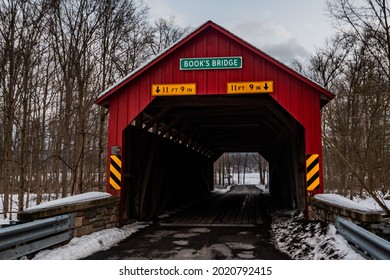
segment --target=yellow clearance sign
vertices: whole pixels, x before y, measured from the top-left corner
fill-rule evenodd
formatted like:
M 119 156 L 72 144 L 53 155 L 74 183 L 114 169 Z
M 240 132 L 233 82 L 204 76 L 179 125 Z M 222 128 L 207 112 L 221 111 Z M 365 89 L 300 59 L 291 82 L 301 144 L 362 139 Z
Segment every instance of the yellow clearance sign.
M 192 95 L 196 95 L 196 84 L 194 83 L 187 83 L 183 84 L 152 84 L 152 96 L 161 96 Z
M 250 82 L 228 82 L 227 85 L 227 93 L 230 94 L 246 94 L 267 93 L 271 93 L 275 90 L 274 89 L 273 81 L 254 81 Z

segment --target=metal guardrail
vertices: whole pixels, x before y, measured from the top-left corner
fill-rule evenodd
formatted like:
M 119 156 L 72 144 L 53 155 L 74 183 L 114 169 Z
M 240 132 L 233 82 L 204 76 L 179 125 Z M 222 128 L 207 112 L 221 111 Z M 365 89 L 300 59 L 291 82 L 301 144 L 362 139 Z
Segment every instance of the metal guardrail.
M 335 224 L 337 231 L 348 241 L 355 245 L 359 252 L 361 250 L 367 255 L 364 257 L 367 257 L 379 260 L 390 260 L 390 242 L 387 241 L 347 220 L 340 217 L 336 217 Z
M 73 236 L 73 231 L 75 220 L 75 214 L 66 214 L 68 215 L 63 215 L 34 221 L 22 224 L 20 224 L 0 229 L 0 260 L 7 260 L 16 259 L 71 239 Z

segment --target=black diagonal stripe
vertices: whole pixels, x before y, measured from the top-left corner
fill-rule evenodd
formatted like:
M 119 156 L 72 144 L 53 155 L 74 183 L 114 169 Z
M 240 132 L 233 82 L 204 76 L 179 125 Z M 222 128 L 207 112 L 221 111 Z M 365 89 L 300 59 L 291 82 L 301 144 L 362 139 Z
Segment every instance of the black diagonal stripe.
M 120 187 L 121 185 L 121 180 L 115 176 L 116 175 L 111 172 L 110 173 L 110 178 L 112 178 Z
M 110 184 L 110 188 L 113 190 L 118 190 L 115 188 L 113 188 L 115 187 L 111 185 L 113 184 Z
M 320 186 L 320 184 L 318 184 L 318 185 L 314 187 L 315 188 L 309 191 L 312 191 L 319 190 Z M 307 188 L 311 187 L 313 186 L 308 185 Z
M 319 158 L 317 157 L 307 168 L 307 173 L 309 173 L 318 163 L 319 165 Z
M 113 160 L 112 159 L 110 163 L 120 174 L 121 172 L 121 167 L 119 167 L 119 165 Z
M 307 186 L 310 186 L 318 177 L 319 179 L 319 172 L 316 172 L 307 182 Z

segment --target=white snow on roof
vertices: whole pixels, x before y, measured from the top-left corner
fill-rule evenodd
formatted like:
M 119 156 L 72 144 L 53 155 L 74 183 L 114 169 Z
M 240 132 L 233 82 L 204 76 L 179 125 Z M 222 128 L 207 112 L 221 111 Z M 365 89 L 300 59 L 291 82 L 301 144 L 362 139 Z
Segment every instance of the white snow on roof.
M 29 208 L 24 211 L 27 212 L 31 212 L 38 209 L 44 209 L 53 208 L 59 206 L 67 205 L 76 203 L 81 202 L 86 202 L 100 199 L 104 198 L 111 197 L 111 194 L 104 192 L 87 192 L 89 193 L 85 193 L 67 197 L 56 200 L 51 201 L 34 206 Z
M 369 212 L 372 211 L 372 210 L 356 202 L 344 197 L 337 194 L 318 194 L 314 196 L 316 199 L 321 201 L 326 202 L 345 208 L 361 211 L 365 212 Z

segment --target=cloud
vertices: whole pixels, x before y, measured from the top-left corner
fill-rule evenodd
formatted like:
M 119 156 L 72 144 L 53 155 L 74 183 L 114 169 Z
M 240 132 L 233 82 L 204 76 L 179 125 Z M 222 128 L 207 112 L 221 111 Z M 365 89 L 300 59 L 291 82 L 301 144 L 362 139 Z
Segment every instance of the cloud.
M 247 21 L 236 24 L 233 30 L 234 33 L 266 53 L 286 64 L 290 64 L 295 59 L 301 60 L 307 57 L 309 53 L 307 49 L 303 46 L 300 43 L 289 30 L 283 25 L 275 23 L 271 21 Z
M 288 39 L 292 38 L 292 34 L 288 30 L 287 28 L 280 24 L 276 24 L 270 21 L 245 21 L 239 23 L 235 25 L 233 30 L 239 35 L 245 35 L 246 38 L 257 38 L 257 41 L 267 42 L 268 41 L 279 41 Z
M 302 60 L 306 58 L 309 54 L 308 50 L 303 47 L 296 39 L 292 38 L 281 43 L 271 44 L 265 44 L 259 47 L 261 50 L 275 58 L 286 64 L 290 64 L 294 59 L 298 60 Z

